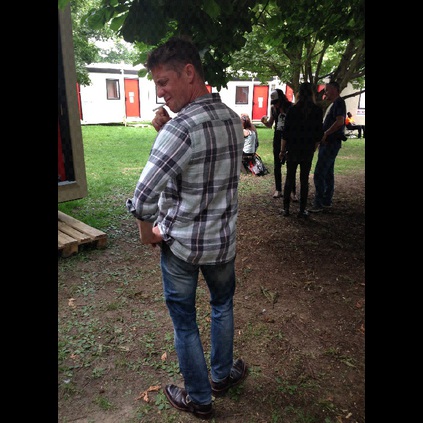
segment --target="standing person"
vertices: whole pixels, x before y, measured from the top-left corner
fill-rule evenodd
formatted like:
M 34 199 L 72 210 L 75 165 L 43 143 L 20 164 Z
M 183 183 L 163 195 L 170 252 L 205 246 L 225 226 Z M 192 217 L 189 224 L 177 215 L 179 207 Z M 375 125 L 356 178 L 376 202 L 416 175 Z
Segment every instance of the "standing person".
M 349 112 L 347 112 L 347 116 L 345 120 L 345 124 L 347 129 L 352 130 L 357 130 L 358 132 L 358 138 L 361 138 L 362 132 L 365 139 L 365 125 L 357 125 L 351 113 Z
M 219 93 L 209 93 L 206 86 L 199 52 L 191 42 L 181 38 L 172 38 L 149 54 L 145 66 L 155 83 L 158 97 L 163 98 L 170 110 L 178 115 L 171 120 L 164 107 L 158 110 L 152 124 L 158 132 L 147 162 L 136 186 L 133 198 L 126 201 L 127 208 L 136 218 L 142 244 L 160 245 L 164 297 L 174 328 L 174 343 L 181 373 L 184 379 L 184 388 L 169 383 L 164 388 L 164 392 L 172 407 L 209 420 L 213 415 L 212 395 L 224 395 L 229 389 L 243 381 L 247 374 L 247 364 L 241 359 L 233 360 L 234 327 L 233 300 L 235 289 L 236 226 L 238 214 L 238 187 L 244 139 L 240 117 L 222 102 Z M 209 289 L 211 309 L 211 327 L 210 378 L 196 319 L 196 291 L 200 270 Z
M 283 216 L 289 216 L 290 198 L 290 193 L 295 182 L 297 167 L 300 166 L 300 209 L 297 217 L 308 217 L 309 213 L 306 209 L 309 189 L 309 176 L 312 164 L 314 153 L 318 146 L 323 134 L 323 114 L 322 109 L 315 104 L 315 97 L 312 84 L 308 82 L 300 84 L 298 95 L 298 100 L 289 110 L 286 116 L 282 137 L 282 144 L 279 158 L 286 157 L 286 176 L 284 188 L 283 204 L 283 208 L 282 212 Z
M 323 123 L 324 134 L 318 148 L 318 156 L 314 172 L 315 195 L 313 206 L 309 211 L 314 213 L 321 212 L 326 208 L 332 207 L 332 202 L 334 191 L 334 168 L 335 160 L 342 145 L 342 140 L 345 139 L 344 131 L 346 112 L 346 105 L 344 99 L 340 97 L 340 86 L 336 81 L 332 81 L 326 84 L 325 91 L 326 97 L 331 103 L 326 112 Z
M 286 113 L 293 103 L 289 101 L 281 89 L 277 89 L 271 92 L 271 114 L 268 120 L 266 115 L 261 118 L 261 122 L 267 127 L 270 128 L 274 125 L 273 149 L 274 167 L 275 189 L 273 196 L 273 198 L 280 198 L 283 196 L 282 189 L 282 163 L 279 157 L 279 154 L 281 149 L 282 131 L 284 124 Z M 296 196 L 296 187 L 294 183 L 292 190 L 293 201 L 297 201 Z

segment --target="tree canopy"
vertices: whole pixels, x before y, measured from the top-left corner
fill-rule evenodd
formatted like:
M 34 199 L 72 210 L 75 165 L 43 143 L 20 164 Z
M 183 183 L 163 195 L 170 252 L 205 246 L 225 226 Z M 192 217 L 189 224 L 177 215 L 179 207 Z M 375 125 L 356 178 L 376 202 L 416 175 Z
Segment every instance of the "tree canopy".
M 296 91 L 302 81 L 321 83 L 328 79 L 337 80 L 343 89 L 350 82 L 357 88 L 364 88 L 365 69 L 364 0 L 269 0 L 179 0 L 176 4 L 175 0 L 96 0 L 97 6 L 85 10 L 80 20 L 93 31 L 109 30 L 135 47 L 137 54 L 134 65 L 145 62 L 148 51 L 175 35 L 189 36 L 199 49 L 203 63 L 207 82 L 219 90 L 233 77 L 253 74 L 264 83 L 276 76 Z M 70 0 L 59 0 L 59 6 L 65 4 Z M 76 0 L 82 2 L 95 0 Z
M 267 7 L 257 6 L 260 14 L 257 24 L 250 33 L 246 34 L 246 44 L 242 51 L 238 51 L 233 54 L 233 68 L 237 71 L 254 70 L 262 83 L 276 75 L 296 92 L 300 83 L 306 81 L 318 84 L 327 79 L 335 79 L 343 89 L 350 81 L 356 88 L 364 86 L 365 66 L 364 9 L 357 13 L 363 2 L 352 2 L 341 0 L 335 3 L 327 0 L 314 1 L 310 0 L 280 1 L 265 5 Z
M 101 4 L 101 0 L 59 0 L 59 8 L 63 8 L 69 3 L 71 12 L 75 63 L 76 73 L 78 83 L 82 85 L 90 85 L 91 83 L 86 65 L 96 62 L 119 63 L 122 61 L 129 63 L 134 62 L 137 58 L 137 54 L 134 49 L 130 50 L 121 37 L 107 25 L 98 29 L 94 29 L 89 26 L 85 17 L 89 10 L 99 8 Z M 105 47 L 102 47 L 97 42 L 103 40 Z

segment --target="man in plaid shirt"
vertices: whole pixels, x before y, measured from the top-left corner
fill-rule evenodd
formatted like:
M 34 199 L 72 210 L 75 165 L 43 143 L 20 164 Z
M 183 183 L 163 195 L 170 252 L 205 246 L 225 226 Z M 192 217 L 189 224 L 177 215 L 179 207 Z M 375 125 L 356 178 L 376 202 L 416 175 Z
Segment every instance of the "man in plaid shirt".
M 238 187 L 244 138 L 240 116 L 222 102 L 218 93 L 209 93 L 206 86 L 199 52 L 191 42 L 181 38 L 173 38 L 149 54 L 145 65 L 155 83 L 158 97 L 163 98 L 168 108 L 178 115 L 171 119 L 165 108 L 160 108 L 152 122 L 158 133 L 149 157 L 136 186 L 133 198 L 127 200 L 127 208 L 136 218 L 142 244 L 160 245 L 164 295 L 174 328 L 174 342 L 181 372 L 184 378 L 184 388 L 169 384 L 164 387 L 165 394 L 173 407 L 207 420 L 214 415 L 212 396 L 224 395 L 229 389 L 243 381 L 247 374 L 247 364 L 241 359 L 233 360 L 234 319 L 233 312 L 233 298 L 235 287 L 236 225 L 238 213 Z M 210 379 L 196 320 L 196 290 L 200 270 L 210 291 L 211 325 Z

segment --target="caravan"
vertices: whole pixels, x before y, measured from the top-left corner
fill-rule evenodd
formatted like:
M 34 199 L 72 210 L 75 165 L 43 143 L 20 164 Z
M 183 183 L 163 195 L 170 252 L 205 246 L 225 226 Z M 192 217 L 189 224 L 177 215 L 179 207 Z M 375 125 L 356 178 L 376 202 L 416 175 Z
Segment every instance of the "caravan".
M 165 103 L 157 95 L 154 82 L 146 77 L 139 77 L 138 73 L 142 65 L 134 67 L 126 64 L 117 64 L 100 63 L 87 65 L 89 76 L 92 83 L 88 86 L 77 86 L 80 124 L 125 124 L 129 122 L 149 122 L 153 119 L 155 114 L 154 109 Z M 263 85 L 253 77 L 246 79 L 234 79 L 228 82 L 227 88 L 222 88 L 219 93 L 223 102 L 240 114 L 245 113 L 250 116 L 253 122 L 259 123 L 262 116 L 270 116 L 270 92 L 277 88 L 281 88 L 289 100 L 294 102 L 294 94 L 291 88 L 276 78 Z M 362 100 L 361 96 L 346 99 L 347 109 L 357 116 L 358 123 L 365 125 L 365 109 L 360 106 L 364 102 L 364 94 Z M 355 91 L 349 86 L 341 93 L 345 95 Z M 209 92 L 218 92 L 216 88 L 208 86 Z M 321 85 L 319 90 L 325 86 Z
M 131 122 L 148 122 L 152 120 L 155 114 L 154 109 L 164 104 L 163 100 L 157 96 L 154 82 L 146 77 L 138 77 L 138 71 L 142 68 L 123 64 L 111 64 L 101 63 L 88 65 L 87 69 L 92 83 L 88 86 L 77 86 L 79 110 L 81 124 L 107 124 Z M 293 98 L 292 90 L 284 84 L 277 80 L 270 81 L 267 86 L 251 78 L 244 80 L 233 80 L 229 82 L 227 88 L 222 88 L 219 93 L 223 102 L 240 114 L 245 113 L 249 114 L 253 121 L 259 122 L 261 117 L 270 113 L 270 101 L 269 97 L 270 91 L 276 88 L 282 88 L 285 93 L 287 89 L 287 96 Z M 208 86 L 210 92 L 218 92 L 214 87 Z

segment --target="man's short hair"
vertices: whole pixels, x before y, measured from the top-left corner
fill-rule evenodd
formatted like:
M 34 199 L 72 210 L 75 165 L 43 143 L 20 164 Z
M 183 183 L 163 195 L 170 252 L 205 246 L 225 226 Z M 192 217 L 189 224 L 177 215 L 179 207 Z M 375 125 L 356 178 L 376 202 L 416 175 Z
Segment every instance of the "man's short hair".
M 202 79 L 204 80 L 204 73 L 201 60 L 198 49 L 196 47 L 190 40 L 184 37 L 172 37 L 166 42 L 149 53 L 145 64 L 144 65 L 149 72 L 156 67 L 161 65 L 165 65 L 178 72 L 187 64 L 192 64 Z
M 339 92 L 340 92 L 340 86 L 338 82 L 334 81 L 329 81 L 331 82 L 327 83 L 327 85 L 331 85 L 333 87 Z

